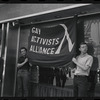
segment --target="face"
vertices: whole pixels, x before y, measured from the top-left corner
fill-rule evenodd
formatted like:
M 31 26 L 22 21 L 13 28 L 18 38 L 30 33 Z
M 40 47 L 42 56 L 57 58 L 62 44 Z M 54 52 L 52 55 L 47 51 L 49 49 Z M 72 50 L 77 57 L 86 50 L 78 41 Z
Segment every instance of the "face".
M 80 45 L 79 51 L 80 49 L 81 53 L 87 53 L 88 48 L 86 44 L 81 44 L 83 45 Z
M 21 55 L 24 56 L 26 55 L 26 50 L 25 49 L 21 49 Z

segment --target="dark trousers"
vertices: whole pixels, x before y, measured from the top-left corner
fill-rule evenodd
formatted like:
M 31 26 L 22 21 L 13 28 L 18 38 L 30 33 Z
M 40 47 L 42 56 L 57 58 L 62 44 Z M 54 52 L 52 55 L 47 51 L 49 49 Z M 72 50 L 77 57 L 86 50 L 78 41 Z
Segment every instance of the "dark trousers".
M 56 76 L 56 86 L 61 87 L 61 83 L 60 76 Z
M 86 76 L 76 76 L 75 74 L 74 79 L 74 97 L 87 97 L 88 83 L 88 77 Z
M 22 69 L 18 71 L 17 78 L 17 96 L 20 97 L 28 97 L 29 87 L 29 72 L 26 70 L 22 70 Z
M 88 94 L 89 97 L 94 97 L 95 93 L 96 80 L 97 71 L 90 71 L 90 74 L 88 79 L 89 83 Z
M 62 76 L 61 74 L 61 79 L 62 87 L 65 87 L 66 79 L 67 78 L 65 74 L 63 74 Z

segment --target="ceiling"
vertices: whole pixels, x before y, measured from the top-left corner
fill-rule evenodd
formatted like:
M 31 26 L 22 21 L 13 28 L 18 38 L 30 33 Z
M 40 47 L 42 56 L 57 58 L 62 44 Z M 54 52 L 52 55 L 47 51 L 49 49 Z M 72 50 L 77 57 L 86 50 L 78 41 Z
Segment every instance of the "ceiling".
M 100 12 L 100 4 L 93 4 L 91 5 L 80 7 L 75 8 L 71 9 L 64 10 L 51 13 L 45 14 L 44 14 L 37 16 L 27 18 L 21 19 L 19 20 L 21 24 L 25 25 L 23 24 L 29 24 L 38 23 L 45 22 L 53 20 L 61 19 L 69 17 L 72 17 L 77 14 L 78 15 L 83 15 Z
M 18 19 L 19 23 L 22 25 L 32 24 L 37 23 L 41 23 L 50 21 L 54 20 L 65 19 L 66 17 L 66 19 L 70 17 L 72 18 L 74 15 L 84 16 L 85 15 L 95 13 L 100 13 L 100 4 L 90 4 L 92 5 L 88 5 L 79 7 L 72 8 L 70 9 L 66 9 L 55 11 L 56 12 L 51 12 L 44 14 L 38 15 L 33 17 L 33 16 L 25 18 Z M 7 6 L 9 4 L 5 5 L 7 4 L 0 4 L 0 9 L 2 6 L 2 8 Z M 26 8 L 26 5 L 23 6 L 21 3 L 20 7 L 21 7 L 19 10 L 23 9 L 21 8 L 24 7 Z M 46 4 L 44 9 L 48 8 L 48 4 Z M 76 5 L 74 4 L 68 4 L 67 6 Z M 15 9 L 17 9 L 15 13 L 18 12 L 18 8 L 19 6 Z M 29 8 L 28 8 L 28 10 L 34 10 Z M 9 16 L 7 17 L 11 16 L 13 16 L 9 13 Z M 58 7 L 60 10 L 59 4 Z M 10 9 L 11 11 L 13 10 L 11 9 Z M 22 13 L 23 12 L 19 13 L 22 14 Z M 15 7 L 14 5 L 13 7 Z M 9 11 L 9 9 L 7 10 Z M 10 7 L 10 4 L 9 5 Z

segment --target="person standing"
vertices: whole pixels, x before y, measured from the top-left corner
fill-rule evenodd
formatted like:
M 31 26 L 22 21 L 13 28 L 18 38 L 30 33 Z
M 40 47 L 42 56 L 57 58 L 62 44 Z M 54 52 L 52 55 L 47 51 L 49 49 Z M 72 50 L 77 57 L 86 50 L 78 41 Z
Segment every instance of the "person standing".
M 93 57 L 87 53 L 88 47 L 86 43 L 81 43 L 80 46 L 79 51 L 81 52 L 80 55 L 75 58 L 72 58 L 72 60 L 76 65 L 75 71 L 74 74 L 74 97 L 87 97 L 87 95 L 88 91 L 87 93 L 88 85 L 88 78 L 91 66 L 92 66 L 93 61 Z
M 95 95 L 95 88 L 97 80 L 97 69 L 99 65 L 98 62 L 98 58 L 93 56 L 93 62 L 90 72 L 88 80 L 89 84 L 88 95 L 90 97 L 94 97 Z
M 97 70 L 99 66 L 98 58 L 94 56 L 94 49 L 93 45 L 88 44 L 91 48 L 92 49 L 88 50 L 89 54 L 93 57 L 93 62 L 92 66 L 90 70 L 90 73 L 88 79 L 89 84 L 88 93 L 89 98 L 90 97 L 94 97 L 95 95 L 95 88 L 97 80 Z
M 57 87 L 61 87 L 61 68 L 55 68 L 55 72 L 54 70 L 56 81 L 56 85 Z
M 67 79 L 66 74 L 66 69 L 69 69 L 67 68 L 63 67 L 65 68 L 61 68 L 61 87 L 64 88 L 65 87 L 66 79 Z
M 18 65 L 17 66 L 18 70 L 17 77 L 17 96 L 20 97 L 28 97 L 29 87 L 29 71 L 30 67 L 29 62 L 27 55 L 27 49 L 24 47 L 23 46 L 20 50 L 21 56 L 18 60 Z

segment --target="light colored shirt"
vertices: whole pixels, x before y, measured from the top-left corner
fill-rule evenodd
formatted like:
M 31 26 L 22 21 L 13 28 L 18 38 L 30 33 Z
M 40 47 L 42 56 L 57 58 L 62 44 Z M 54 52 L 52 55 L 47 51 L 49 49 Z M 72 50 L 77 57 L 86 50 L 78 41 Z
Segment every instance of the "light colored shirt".
M 76 69 L 74 75 L 84 75 L 88 76 L 90 71 L 90 69 L 92 65 L 93 61 L 93 57 L 87 54 L 85 54 L 82 58 L 80 55 L 76 57 L 77 62 L 81 64 L 82 65 L 84 66 L 82 67 L 88 67 L 88 66 L 90 67 L 86 70 L 84 70 L 78 66 L 76 66 Z

